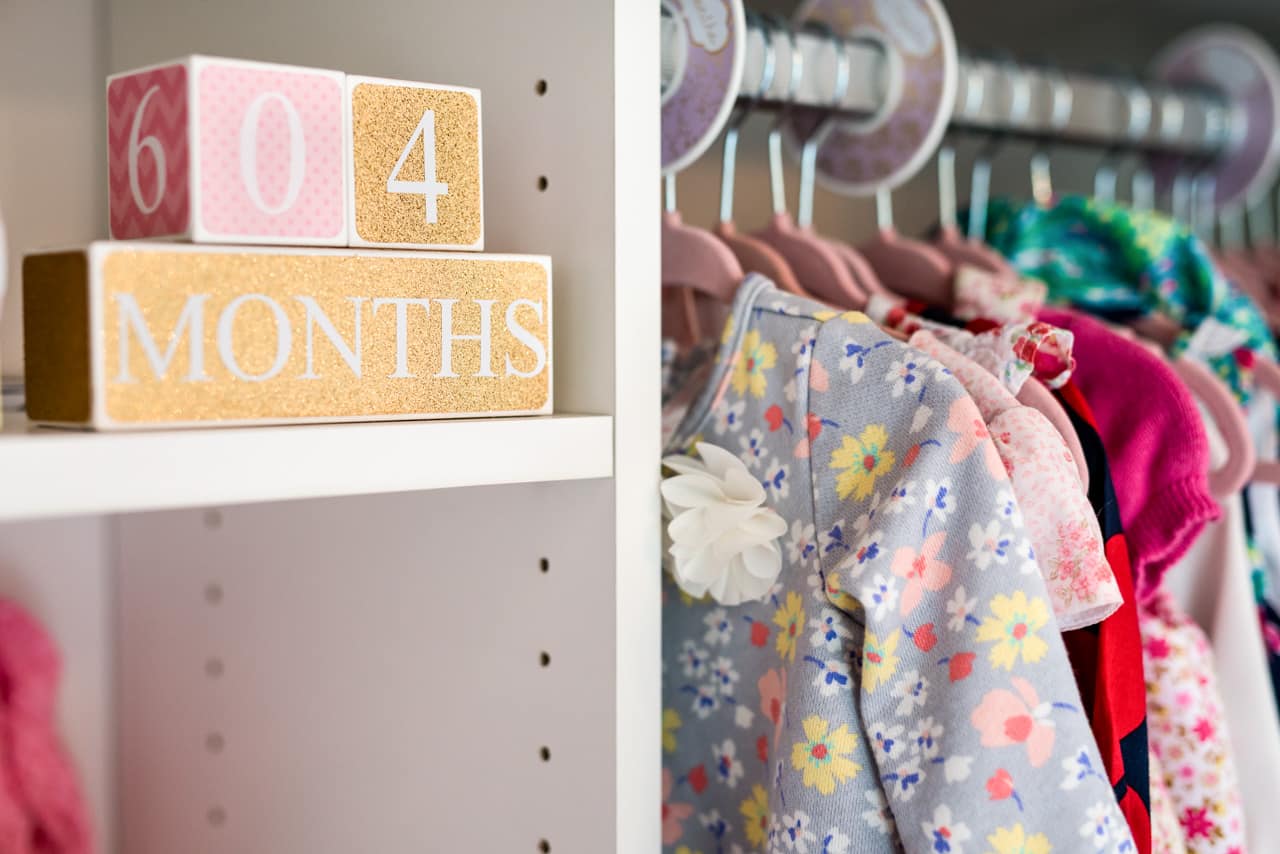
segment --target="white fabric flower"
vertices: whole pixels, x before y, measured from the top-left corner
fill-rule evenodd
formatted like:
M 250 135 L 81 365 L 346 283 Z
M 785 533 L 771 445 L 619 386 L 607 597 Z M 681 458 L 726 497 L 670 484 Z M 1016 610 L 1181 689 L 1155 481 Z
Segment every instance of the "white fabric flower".
M 737 456 L 713 444 L 702 442 L 696 447 L 701 460 L 677 454 L 663 459 L 663 464 L 678 473 L 662 482 L 661 491 L 671 520 L 667 528 L 671 542 L 670 553 L 674 560 L 673 576 L 681 589 L 697 599 L 709 593 L 717 601 L 728 606 L 763 599 L 781 573 L 782 555 L 778 540 L 787 532 L 786 523 L 778 513 L 765 505 L 765 489 Z

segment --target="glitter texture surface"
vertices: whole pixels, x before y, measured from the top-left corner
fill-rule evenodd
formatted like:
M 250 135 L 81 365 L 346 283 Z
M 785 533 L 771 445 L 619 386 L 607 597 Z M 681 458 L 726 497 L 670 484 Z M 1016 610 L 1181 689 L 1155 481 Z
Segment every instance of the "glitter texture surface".
M 185 423 L 303 418 L 527 414 L 551 411 L 550 260 L 545 258 L 365 251 L 296 254 L 261 250 L 214 251 L 136 248 L 124 243 L 103 245 L 99 285 L 88 298 L 100 301 L 101 327 L 91 357 L 103 366 L 105 414 L 114 423 Z M 478 335 L 483 311 L 477 300 L 492 300 L 490 376 L 482 376 L 480 341 L 456 339 L 451 347 L 453 377 L 441 377 L 443 300 L 451 300 L 453 336 Z M 396 303 L 373 304 L 378 299 L 430 300 L 429 305 L 405 304 L 402 363 Z M 332 333 L 351 350 L 345 355 L 315 311 L 309 324 L 305 302 L 308 297 L 332 325 Z M 151 346 L 121 306 L 135 299 Z M 518 330 L 508 326 L 508 310 L 514 300 L 530 300 L 542 307 L 541 322 L 536 308 L 523 303 L 510 311 Z M 255 295 L 229 310 L 234 300 Z M 410 376 L 390 376 L 403 367 Z M 154 361 L 165 363 L 158 377 Z M 355 346 L 358 317 L 361 343 Z
M 482 237 L 480 110 L 478 97 L 473 92 L 359 81 L 353 86 L 351 98 L 352 122 L 355 232 L 359 239 L 372 243 L 475 247 Z M 399 181 L 424 181 L 424 136 L 413 139 L 427 110 L 433 111 L 435 126 L 436 180 L 448 185 L 447 194 L 437 197 L 437 222 L 428 224 L 424 195 L 388 192 L 388 179 L 394 174 Z M 395 167 L 412 139 L 413 142 L 398 173 Z

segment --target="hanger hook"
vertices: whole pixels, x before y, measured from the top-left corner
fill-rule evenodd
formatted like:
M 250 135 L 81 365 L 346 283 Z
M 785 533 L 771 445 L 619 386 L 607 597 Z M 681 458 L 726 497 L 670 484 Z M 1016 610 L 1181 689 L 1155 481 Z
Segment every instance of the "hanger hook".
M 1215 226 L 1219 213 L 1215 202 L 1216 188 L 1216 177 L 1209 168 L 1205 168 L 1195 173 L 1191 180 L 1190 188 L 1191 204 L 1191 230 L 1207 242 L 1213 242 L 1215 235 Z
M 1129 77 L 1125 84 L 1126 105 L 1128 113 L 1127 137 L 1132 147 L 1137 148 L 1145 141 L 1151 130 L 1154 118 L 1153 99 L 1148 89 L 1135 78 Z M 1155 208 L 1155 183 L 1154 176 L 1147 164 L 1145 159 L 1141 159 L 1135 168 L 1131 180 L 1131 200 L 1133 209 L 1141 211 L 1149 211 Z
M 956 160 L 955 148 L 949 137 L 945 136 L 937 155 L 939 214 L 940 226 L 944 229 L 956 229 L 958 222 L 958 192 L 955 166 Z M 963 119 L 980 112 L 985 99 L 985 81 L 981 75 L 973 73 L 965 73 L 963 84 L 963 96 L 960 102 L 959 117 Z M 971 67 L 965 62 L 961 62 L 961 68 Z
M 736 159 L 741 127 L 752 110 L 765 96 L 772 86 L 776 76 L 777 62 L 776 49 L 772 41 L 773 24 L 752 12 L 748 12 L 748 26 L 757 26 L 763 31 L 764 59 L 760 83 L 755 94 L 734 110 L 726 127 L 722 160 L 720 204 L 720 222 L 731 222 L 733 218 L 733 203 L 735 188 Z
M 1005 134 L 997 132 L 991 135 L 974 160 L 971 177 L 968 238 L 978 241 L 985 241 L 990 195 L 992 159 L 1003 140 Z M 1007 127 L 1015 127 L 1025 122 L 1030 106 L 1030 81 L 1022 74 L 1018 62 L 1009 53 L 1001 53 L 992 59 L 996 66 L 1004 71 L 1002 78 L 1009 84 L 1009 108 Z
M 1117 200 L 1119 164 L 1127 148 L 1137 149 L 1145 138 L 1151 123 L 1151 102 L 1144 89 L 1127 74 L 1118 73 L 1111 76 L 1122 98 L 1117 104 L 1117 117 L 1123 120 L 1125 129 L 1123 140 L 1106 149 L 1095 171 L 1094 182 L 1094 198 L 1109 205 Z M 1140 207 L 1139 198 L 1140 193 L 1153 192 L 1153 181 L 1148 174 L 1145 185 L 1140 175 L 1142 168 L 1140 163 L 1135 169 L 1133 177 L 1133 201 L 1135 209 Z M 1146 210 L 1152 205 L 1147 201 Z
M 773 210 L 775 215 L 787 213 L 783 165 L 782 138 L 782 128 L 787 115 L 789 105 L 793 102 L 802 80 L 804 69 L 803 55 L 798 48 L 798 41 L 794 30 L 783 22 L 779 28 L 786 37 L 789 44 L 791 64 L 787 90 L 783 99 L 784 105 L 770 129 L 768 137 L 769 167 Z
M 1048 79 L 1052 95 L 1050 121 L 1050 132 L 1058 135 L 1069 123 L 1074 102 L 1074 92 L 1065 73 L 1054 64 L 1046 64 L 1040 72 Z M 1052 202 L 1053 194 L 1050 157 L 1047 144 L 1041 141 L 1032 155 L 1030 167 L 1033 199 L 1039 207 L 1048 207 Z
M 816 156 L 821 143 L 834 125 L 835 118 L 833 114 L 825 118 L 803 141 L 800 169 L 800 187 L 797 218 L 797 224 L 801 227 L 812 226 L 816 177 Z M 839 110 L 848 94 L 851 81 L 851 63 L 844 41 L 832 27 L 823 21 L 815 25 L 827 39 L 835 54 L 837 70 L 830 106 L 833 111 Z

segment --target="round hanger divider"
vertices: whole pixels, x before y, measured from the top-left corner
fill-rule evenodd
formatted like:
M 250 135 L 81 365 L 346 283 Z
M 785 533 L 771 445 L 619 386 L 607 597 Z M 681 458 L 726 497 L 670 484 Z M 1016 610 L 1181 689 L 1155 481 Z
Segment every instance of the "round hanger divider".
M 673 29 L 677 36 L 670 42 L 678 47 L 670 56 L 670 82 L 664 84 L 662 96 L 662 139 L 661 162 L 664 175 L 678 172 L 699 158 L 710 147 L 725 125 L 739 95 L 748 34 L 743 0 L 720 0 L 711 3 L 701 0 L 661 0 L 663 27 Z
M 1203 87 L 1223 95 L 1231 106 L 1221 118 L 1221 131 L 1225 152 L 1210 168 L 1215 178 L 1214 205 L 1219 208 L 1235 206 L 1266 191 L 1275 181 L 1280 167 L 1280 59 L 1267 43 L 1241 26 L 1211 25 L 1188 31 L 1158 54 L 1150 69 L 1151 77 L 1161 82 L 1182 87 Z M 1179 171 L 1188 168 L 1184 158 L 1156 154 L 1149 159 L 1158 184 L 1163 190 L 1171 187 Z
M 817 153 L 817 181 L 829 190 L 848 195 L 869 195 L 880 189 L 892 189 L 904 183 L 928 163 L 942 140 L 954 110 L 959 74 L 957 47 L 950 21 L 939 0 L 805 0 L 793 20 L 798 29 L 811 22 L 821 22 L 846 37 L 874 42 L 885 52 L 885 98 L 879 111 L 864 119 L 840 119 L 827 133 Z M 826 110 L 797 108 L 790 112 L 787 140 L 792 152 L 798 155 L 802 144 L 826 119 Z

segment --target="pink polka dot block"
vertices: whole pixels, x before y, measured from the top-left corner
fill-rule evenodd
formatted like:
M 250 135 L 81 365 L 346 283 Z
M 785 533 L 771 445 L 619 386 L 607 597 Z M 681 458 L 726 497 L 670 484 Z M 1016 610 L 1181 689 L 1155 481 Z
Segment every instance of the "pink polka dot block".
M 187 238 L 197 242 L 340 246 L 347 242 L 345 75 L 341 72 L 238 60 L 196 56 L 108 78 L 109 220 L 113 239 Z

